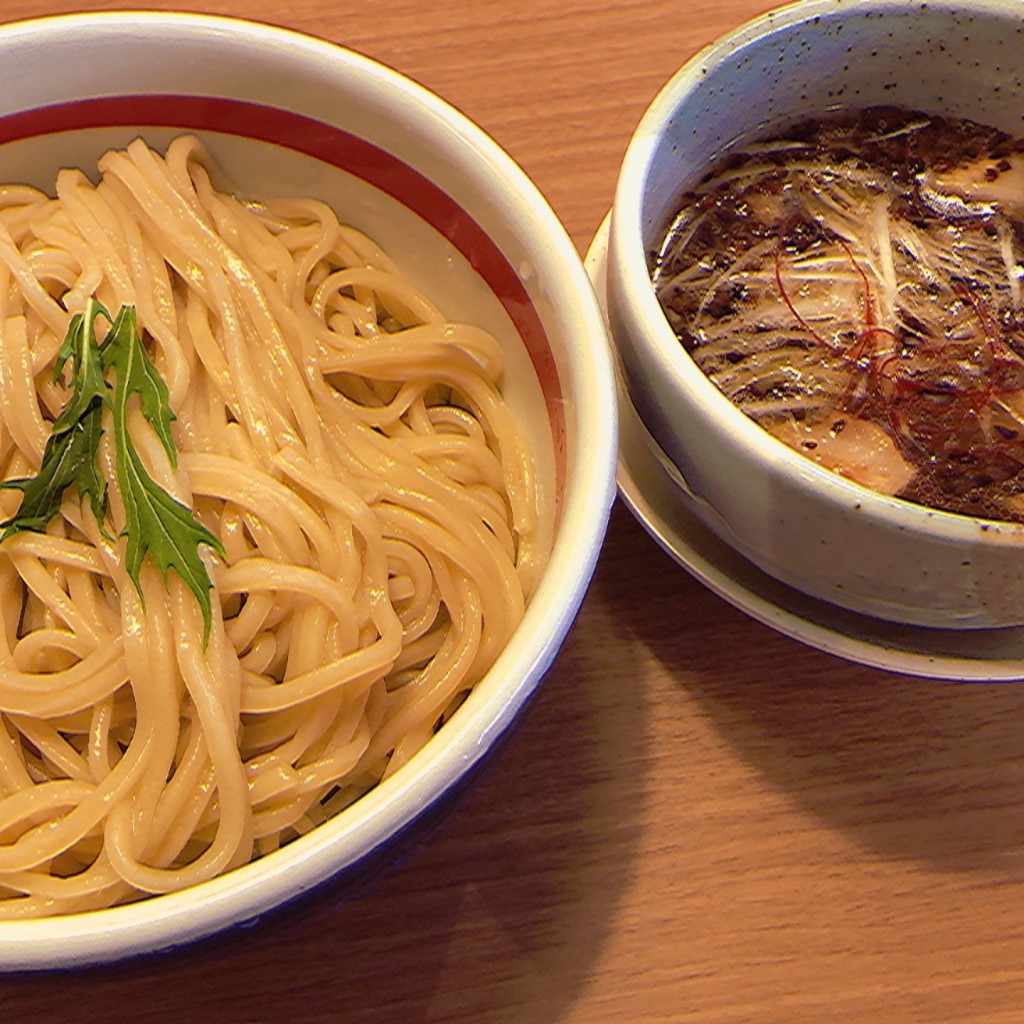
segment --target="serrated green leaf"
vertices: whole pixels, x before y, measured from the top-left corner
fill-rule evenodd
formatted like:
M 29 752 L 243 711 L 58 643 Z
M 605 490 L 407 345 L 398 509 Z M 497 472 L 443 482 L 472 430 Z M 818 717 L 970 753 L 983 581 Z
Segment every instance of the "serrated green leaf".
M 68 486 L 77 485 L 82 501 L 88 495 L 98 522 L 102 524 L 106 503 L 106 485 L 96 473 L 95 458 L 101 427 L 102 405 L 97 401 L 81 420 L 59 434 L 52 434 L 47 442 L 40 471 L 35 477 L 4 481 L 0 488 L 22 490 L 22 502 L 16 514 L 1 524 L 4 528 L 0 542 L 15 533 L 28 530 L 42 533 L 59 511 L 64 491 Z
M 167 389 L 146 354 L 139 335 L 133 309 L 125 306 L 115 319 L 104 346 L 104 357 L 116 374 L 112 411 L 117 475 L 125 509 L 126 569 L 141 597 L 140 568 L 146 554 L 150 554 L 165 580 L 172 567 L 193 592 L 201 608 L 204 622 L 204 644 L 208 639 L 212 615 L 210 592 L 212 584 L 198 550 L 199 545 L 206 545 L 225 558 L 226 554 L 218 538 L 195 520 L 191 510 L 173 498 L 150 477 L 137 452 L 127 427 L 128 404 L 131 396 L 138 393 L 143 413 L 161 440 L 173 465 L 177 458 L 170 431 L 173 416 L 167 404 Z
M 109 365 L 113 365 L 117 376 L 117 386 L 127 396 L 138 394 L 142 413 L 153 428 L 174 468 L 177 466 L 177 453 L 171 433 L 171 424 L 176 418 L 169 405 L 169 394 L 166 385 L 149 358 L 139 336 L 135 307 L 123 306 L 113 321 L 103 353 L 109 353 Z
M 20 489 L 24 496 L 17 513 L 0 524 L 4 528 L 0 542 L 15 533 L 23 531 L 43 532 L 59 511 L 64 492 L 70 486 L 76 485 L 82 502 L 88 495 L 97 522 L 102 526 L 106 511 L 107 485 L 97 474 L 96 459 L 102 428 L 102 409 L 108 393 L 95 334 L 95 320 L 101 316 L 109 320 L 109 315 L 99 302 L 88 300 L 85 313 L 72 317 L 67 334 L 57 356 L 54 378 L 59 379 L 68 360 L 73 364 L 71 386 L 74 392 L 55 421 L 45 447 L 39 472 L 36 476 L 1 482 L 0 489 Z
M 76 424 L 97 400 L 105 400 L 109 390 L 103 376 L 104 369 L 95 332 L 95 322 L 101 316 L 109 322 L 111 318 L 106 309 L 97 301 L 89 299 L 84 314 L 77 314 L 72 317 L 67 334 L 57 356 L 54 372 L 54 379 L 59 380 L 69 359 L 73 367 L 70 385 L 73 390 L 72 396 L 54 423 L 53 431 L 58 434 Z
M 80 501 L 89 496 L 95 519 L 102 532 L 106 535 L 104 527 L 108 500 L 107 483 L 99 474 L 97 455 L 103 430 L 102 421 L 104 402 L 97 400 L 81 422 L 83 438 L 83 456 L 76 480 Z
M 126 569 L 141 595 L 139 572 L 145 555 L 150 554 L 166 582 L 168 569 L 173 568 L 193 592 L 202 610 L 204 622 L 204 642 L 208 638 L 212 615 L 210 592 L 212 583 L 198 552 L 198 545 L 207 545 L 226 558 L 220 540 L 194 519 L 191 509 L 175 500 L 150 478 L 131 444 L 123 448 L 119 445 L 117 467 L 126 513 Z

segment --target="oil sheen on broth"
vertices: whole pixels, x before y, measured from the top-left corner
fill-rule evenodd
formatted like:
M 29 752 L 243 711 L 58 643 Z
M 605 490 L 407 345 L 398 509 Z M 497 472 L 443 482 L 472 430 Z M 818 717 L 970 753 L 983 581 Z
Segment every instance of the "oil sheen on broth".
M 978 123 L 878 107 L 802 123 L 728 155 L 686 196 L 650 268 L 659 301 L 683 345 L 713 382 L 743 411 L 779 439 L 828 468 L 874 489 L 946 511 L 1024 522 L 1024 318 L 1021 283 L 1024 254 L 1024 142 Z

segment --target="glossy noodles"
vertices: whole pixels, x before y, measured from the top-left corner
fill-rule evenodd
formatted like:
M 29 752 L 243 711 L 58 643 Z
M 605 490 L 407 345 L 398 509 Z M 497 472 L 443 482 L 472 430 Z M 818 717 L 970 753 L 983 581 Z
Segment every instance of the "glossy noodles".
M 97 186 L 78 170 L 60 171 L 54 199 L 22 185 L 0 188 L 0 470 L 5 481 L 38 473 L 48 437 L 69 392 L 52 374 L 71 317 L 94 298 L 111 311 L 133 304 L 146 348 L 166 387 L 178 457 L 176 469 L 136 402 L 127 409 L 131 437 L 150 475 L 220 541 L 226 558 L 200 548 L 213 586 L 209 635 L 195 594 L 173 568 L 165 579 L 149 557 L 142 562 L 137 588 L 125 572 L 125 499 L 118 486 L 112 430 L 101 436 L 96 461 L 110 491 L 104 523 L 72 487 L 45 532 L 15 532 L 0 545 L 0 917 L 40 916 L 96 908 L 193 885 L 266 853 L 349 805 L 418 752 L 492 664 L 518 623 L 547 554 L 552 526 L 538 512 L 535 472 L 523 433 L 499 393 L 503 353 L 484 329 L 449 321 L 403 277 L 379 248 L 316 200 L 244 201 L 221 183 L 200 143 L 183 135 L 161 156 L 140 141 L 101 157 Z M 2 490 L 0 511 L 7 520 L 19 510 L 18 490 Z

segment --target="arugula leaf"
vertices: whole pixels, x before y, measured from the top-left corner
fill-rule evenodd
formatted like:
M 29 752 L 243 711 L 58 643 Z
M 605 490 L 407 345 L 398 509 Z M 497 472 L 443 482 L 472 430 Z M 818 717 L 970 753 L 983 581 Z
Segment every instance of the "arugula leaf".
M 176 465 L 176 453 L 170 431 L 173 415 L 167 403 L 167 388 L 147 356 L 138 331 L 134 307 L 122 307 L 109 332 L 103 350 L 103 361 L 113 367 L 116 378 L 112 407 L 116 472 L 125 508 L 126 568 L 141 597 L 139 571 L 145 554 L 151 554 L 165 581 L 172 566 L 193 592 L 202 610 L 204 622 L 204 643 L 208 640 L 212 613 L 210 591 L 212 584 L 198 552 L 198 545 L 206 545 L 226 559 L 226 553 L 219 539 L 194 519 L 190 509 L 173 498 L 151 478 L 143 465 L 128 430 L 127 415 L 129 399 L 135 394 L 139 395 L 143 414 L 153 427 L 172 463 Z
M 88 494 L 98 522 L 102 524 L 106 503 L 106 485 L 97 474 L 95 457 L 101 431 L 102 404 L 95 403 L 81 419 L 59 434 L 53 433 L 47 441 L 40 470 L 35 477 L 8 480 L 0 484 L 0 488 L 22 490 L 23 499 L 16 514 L 2 523 L 4 530 L 0 537 L 0 543 L 9 536 L 22 531 L 44 532 L 47 526 L 60 510 L 64 489 L 77 484 L 81 500 Z
M 89 299 L 84 314 L 77 314 L 71 318 L 67 334 L 57 356 L 53 376 L 55 381 L 62 378 L 67 361 L 72 360 L 73 371 L 70 385 L 73 389 L 73 395 L 54 423 L 53 432 L 58 433 L 79 421 L 94 404 L 107 398 L 109 388 L 103 376 L 104 371 L 95 334 L 95 321 L 101 316 L 110 323 L 112 318 L 104 306 L 94 299 Z
M 123 306 L 113 321 L 102 351 L 104 369 L 113 365 L 117 374 L 117 387 L 124 401 L 132 394 L 138 393 L 143 414 L 154 430 L 162 444 L 173 468 L 177 467 L 177 453 L 170 430 L 171 423 L 177 418 L 168 405 L 168 389 L 147 355 L 138 330 L 136 312 L 134 306 Z
M 54 378 L 59 380 L 69 359 L 73 365 L 71 385 L 74 392 L 55 421 L 45 447 L 39 472 L 36 476 L 0 482 L 0 489 L 20 489 L 23 493 L 22 502 L 16 514 L 0 524 L 4 528 L 0 542 L 16 532 L 27 531 L 43 532 L 59 511 L 64 492 L 69 486 L 76 485 L 82 502 L 88 496 L 97 521 L 102 527 L 107 505 L 107 486 L 96 470 L 96 458 L 102 427 L 102 411 L 108 390 L 103 374 L 95 333 L 95 321 L 100 315 L 109 321 L 109 315 L 102 305 L 90 298 L 84 314 L 75 314 L 57 357 Z

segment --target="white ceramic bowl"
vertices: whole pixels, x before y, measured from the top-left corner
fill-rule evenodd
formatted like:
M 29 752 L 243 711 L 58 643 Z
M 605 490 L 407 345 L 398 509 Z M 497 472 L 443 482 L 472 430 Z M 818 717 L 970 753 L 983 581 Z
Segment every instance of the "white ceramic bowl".
M 61 165 L 91 167 L 102 152 L 139 134 L 158 146 L 184 130 L 197 133 L 244 192 L 313 195 L 331 202 L 340 217 L 373 236 L 439 305 L 492 330 L 506 348 L 508 399 L 527 424 L 539 465 L 545 513 L 556 525 L 551 559 L 520 626 L 495 665 L 458 712 L 418 756 L 350 809 L 277 853 L 192 889 L 118 908 L 48 920 L 0 923 L 0 969 L 40 968 L 90 963 L 180 945 L 294 899 L 379 850 L 468 773 L 516 717 L 556 655 L 591 579 L 613 497 L 616 432 L 612 361 L 601 315 L 577 253 L 551 210 L 527 177 L 491 139 L 443 101 L 387 68 L 340 48 L 290 32 L 233 20 L 178 14 L 116 13 L 46 19 L 0 27 L 0 59 L 5 85 L 0 97 L 0 178 L 47 186 Z
M 769 574 L 813 596 L 865 614 L 903 623 L 950 628 L 1001 626 L 1024 623 L 1024 528 L 933 511 L 870 491 L 814 464 L 759 428 L 718 391 L 685 352 L 660 309 L 651 286 L 646 263 L 680 197 L 732 143 L 777 125 L 846 106 L 886 104 L 970 118 L 1024 135 L 1024 22 L 1018 0 L 808 0 L 762 16 L 699 53 L 672 78 L 649 107 L 631 140 L 621 169 L 612 212 L 606 285 L 609 319 L 627 394 L 649 431 L 679 473 L 679 499 L 719 536 Z

